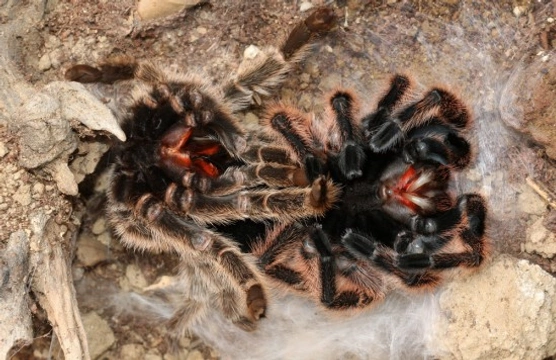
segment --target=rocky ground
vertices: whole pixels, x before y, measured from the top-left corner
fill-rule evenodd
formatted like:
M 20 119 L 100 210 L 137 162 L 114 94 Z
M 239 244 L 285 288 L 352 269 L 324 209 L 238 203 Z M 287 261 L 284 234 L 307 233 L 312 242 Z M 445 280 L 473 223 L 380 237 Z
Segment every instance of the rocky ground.
M 138 15 L 136 1 L 0 1 L 0 270 L 0 356 L 15 359 L 70 358 L 90 358 L 109 359 L 209 359 L 228 356 L 226 340 L 209 345 L 194 336 L 181 339 L 177 351 L 171 351 L 164 326 L 138 322 L 105 305 L 102 294 L 141 290 L 174 272 L 177 259 L 167 256 L 127 252 L 111 235 L 102 213 L 102 193 L 107 187 L 101 159 L 113 141 L 123 137 L 109 108 L 117 113 L 117 91 L 101 86 L 84 87 L 62 82 L 65 69 L 76 63 L 94 63 L 114 54 L 126 54 L 218 79 L 234 70 L 249 46 L 270 46 L 313 7 L 324 1 L 191 1 L 185 10 L 168 9 L 168 17 L 160 17 L 141 0 Z M 435 343 L 426 345 L 426 353 L 442 359 L 541 359 L 556 355 L 556 238 L 556 169 L 556 3 L 552 1 L 504 0 L 496 3 L 468 1 L 347 1 L 328 2 L 340 16 L 340 25 L 286 83 L 278 97 L 307 111 L 321 111 L 323 94 L 339 85 L 352 87 L 365 96 L 370 111 L 390 72 L 409 72 L 424 86 L 441 83 L 455 89 L 473 107 L 475 118 L 474 140 L 478 154 L 475 167 L 458 178 L 458 191 L 479 191 L 489 199 L 491 215 L 489 230 L 496 251 L 492 261 L 476 275 L 451 282 L 435 295 L 439 315 Z M 350 350 L 344 358 L 385 358 L 387 353 Z M 246 122 L 257 122 L 257 112 L 242 114 Z M 2 329 L 14 329 L 3 337 Z

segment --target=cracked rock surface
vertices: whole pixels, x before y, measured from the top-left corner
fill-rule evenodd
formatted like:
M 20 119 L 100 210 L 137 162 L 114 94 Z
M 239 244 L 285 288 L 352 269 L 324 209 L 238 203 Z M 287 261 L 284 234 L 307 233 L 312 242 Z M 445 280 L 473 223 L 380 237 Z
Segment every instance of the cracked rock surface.
M 556 353 L 556 283 L 556 279 L 536 265 L 507 256 L 500 256 L 480 272 L 471 277 L 448 284 L 440 296 L 440 307 L 443 315 L 439 329 L 448 354 L 447 358 L 460 359 L 544 359 Z

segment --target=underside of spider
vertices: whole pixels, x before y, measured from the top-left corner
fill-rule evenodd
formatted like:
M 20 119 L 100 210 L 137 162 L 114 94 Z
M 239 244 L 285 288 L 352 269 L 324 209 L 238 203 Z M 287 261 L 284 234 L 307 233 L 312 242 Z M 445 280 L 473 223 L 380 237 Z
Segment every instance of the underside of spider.
M 279 88 L 285 77 L 309 52 L 318 38 L 328 33 L 335 25 L 336 17 L 330 8 L 319 8 L 295 26 L 279 49 L 264 48 L 259 56 L 242 67 L 236 75 L 216 86 L 194 73 L 170 73 L 148 62 L 139 62 L 127 56 L 116 57 L 97 67 L 82 64 L 71 67 L 66 73 L 66 79 L 75 81 L 111 83 L 121 80 L 133 80 L 137 85 L 121 124 L 128 140 L 112 147 L 115 159 L 107 204 L 107 216 L 114 231 L 127 246 L 140 250 L 177 252 L 182 257 L 181 274 L 188 274 L 193 296 L 185 299 L 171 321 L 179 335 L 208 311 L 217 310 L 244 330 L 254 330 L 259 318 L 264 316 L 267 305 L 265 280 L 249 254 L 243 254 L 234 240 L 216 231 L 215 226 L 251 219 L 260 223 L 298 220 L 323 215 L 338 198 L 339 188 L 323 175 L 307 180 L 304 170 L 289 158 L 287 149 L 263 142 L 256 135 L 247 134 L 237 119 L 236 113 L 260 102 Z
M 326 114 L 322 118 L 313 119 L 292 108 L 277 106 L 269 111 L 266 122 L 273 130 L 277 139 L 288 145 L 293 155 L 304 167 L 310 180 L 325 174 L 342 186 L 341 196 L 335 206 L 318 219 L 278 224 L 254 246 L 254 251 L 264 272 L 279 284 L 296 289 L 320 302 L 328 309 L 351 309 L 364 308 L 383 298 L 387 293 L 396 288 L 419 289 L 434 287 L 447 275 L 446 270 L 459 267 L 474 268 L 480 265 L 489 253 L 488 241 L 485 236 L 486 205 L 480 194 L 465 194 L 456 198 L 449 190 L 452 172 L 468 167 L 471 157 L 471 147 L 465 136 L 472 120 L 466 107 L 454 94 L 441 88 L 434 88 L 418 98 L 409 98 L 412 82 L 406 75 L 395 75 L 374 112 L 358 119 L 358 99 L 350 90 L 337 90 L 328 97 Z

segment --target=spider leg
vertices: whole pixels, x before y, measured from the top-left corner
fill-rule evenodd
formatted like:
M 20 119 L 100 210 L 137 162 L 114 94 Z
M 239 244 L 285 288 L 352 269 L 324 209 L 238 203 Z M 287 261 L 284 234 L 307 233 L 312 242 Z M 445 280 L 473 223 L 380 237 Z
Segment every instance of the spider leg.
M 320 226 L 316 226 L 311 229 L 306 245 L 304 244 L 305 248 L 312 247 L 311 252 L 317 255 L 319 260 L 319 274 L 321 286 L 321 302 L 328 307 L 332 306 L 336 296 L 336 268 L 331 244 L 329 238 Z
M 354 257 L 345 250 L 345 247 L 335 251 L 335 259 L 337 271 L 337 282 L 340 296 L 337 296 L 334 302 L 335 309 L 356 309 L 365 308 L 373 303 L 381 301 L 389 289 L 386 281 L 384 275 L 367 261 L 362 261 Z
M 431 98 L 434 104 L 437 108 L 436 112 L 441 119 L 447 124 L 460 131 L 465 130 L 469 125 L 471 121 L 471 115 L 467 107 L 456 95 L 449 91 L 441 88 L 434 88 L 426 94 L 424 99 Z M 423 121 L 429 121 L 426 116 L 418 117 L 416 117 L 422 121 L 417 121 L 417 124 L 408 124 L 412 127 L 423 124 Z M 425 114 L 428 106 L 426 102 L 421 110 L 421 114 Z
M 437 154 L 441 160 L 443 151 L 457 154 L 462 160 L 461 164 L 456 161 L 451 161 L 460 167 L 464 167 L 468 162 L 469 144 L 458 134 L 467 128 L 471 119 L 469 112 L 466 107 L 455 95 L 448 91 L 440 88 L 434 88 L 426 93 L 421 100 L 415 102 L 400 110 L 396 110 L 396 107 L 403 98 L 404 93 L 411 87 L 409 81 L 405 76 L 395 75 L 390 89 L 380 102 L 376 112 L 364 118 L 363 123 L 370 148 L 376 153 L 385 152 L 393 149 L 397 151 L 397 147 L 404 143 L 404 139 L 411 136 L 411 131 L 432 124 L 438 126 L 428 128 L 427 131 L 440 136 L 445 138 L 439 142 L 445 149 L 439 149 L 435 155 L 434 146 L 427 147 L 426 141 L 419 144 L 415 150 L 427 149 L 433 158 Z M 425 133 L 424 129 L 421 134 Z
M 238 291 L 237 286 L 231 281 L 229 276 L 214 276 L 223 270 L 219 264 L 202 253 L 191 252 L 187 254 L 183 254 L 178 273 L 173 284 L 169 284 L 164 288 L 159 288 L 149 291 L 149 293 L 162 299 L 168 299 L 173 303 L 177 305 L 167 325 L 172 329 L 171 338 L 178 340 L 184 337 L 190 326 L 205 317 L 208 312 L 219 309 L 239 327 L 247 331 L 255 330 L 255 323 L 245 317 L 242 302 L 244 298 Z
M 267 233 L 266 238 L 254 247 L 253 252 L 259 260 L 259 265 L 266 275 L 280 284 L 294 289 L 319 301 L 328 309 L 351 309 L 367 307 L 374 299 L 382 298 L 382 294 L 378 292 L 375 279 L 370 281 L 373 285 L 367 288 L 357 285 L 361 283 L 369 285 L 369 279 L 368 275 L 364 281 L 358 281 L 358 276 L 350 270 L 351 274 L 338 274 L 337 256 L 326 234 L 319 227 L 309 226 L 304 226 L 298 223 L 288 225 L 279 225 Z
M 321 287 L 321 292 L 320 301 L 326 308 L 333 309 L 347 309 L 352 308 L 365 307 L 371 303 L 377 296 L 375 289 L 379 289 L 372 286 L 368 287 L 362 287 L 357 284 L 358 280 L 357 273 L 346 269 L 342 259 L 333 250 L 331 242 L 327 235 L 320 226 L 315 226 L 311 230 L 308 241 L 304 246 L 307 248 L 313 247 L 313 251 L 318 255 L 319 263 L 319 275 Z M 371 285 L 367 281 L 364 285 Z
M 208 259 L 213 276 L 220 282 L 226 282 L 226 287 L 233 290 L 233 302 L 238 305 L 230 309 L 223 308 L 225 315 L 245 329 L 254 329 L 254 322 L 264 315 L 266 307 L 266 296 L 263 289 L 262 281 L 248 255 L 242 254 L 234 242 L 207 229 L 182 216 L 175 213 L 153 195 L 148 193 L 144 194 L 138 184 L 131 179 L 122 175 L 114 179 L 114 186 L 119 186 L 127 189 L 123 191 L 113 191 L 109 192 L 107 212 L 109 221 L 125 245 L 141 250 L 160 251 L 175 251 L 187 261 L 189 258 L 203 256 Z M 197 295 L 205 296 L 205 291 Z
M 292 159 L 288 150 L 282 147 L 271 145 L 261 142 L 254 145 L 250 146 L 245 152 L 241 154 L 241 158 L 248 163 L 270 163 L 284 165 L 290 165 L 295 166 L 296 164 L 295 160 Z M 250 142 L 257 142 L 253 139 L 249 139 Z
M 286 225 L 279 225 L 267 233 L 265 240 L 254 247 L 253 252 L 259 260 L 259 265 L 264 272 L 272 278 L 295 289 L 311 295 L 316 295 L 322 302 L 329 303 L 333 300 L 335 289 L 334 280 L 334 265 L 330 247 L 325 243 L 319 240 L 315 243 L 314 236 L 325 236 L 322 231 L 296 223 Z M 325 254 L 324 259 L 319 258 L 319 250 Z M 323 283 L 326 288 L 320 288 Z
M 414 272 L 409 272 L 398 266 L 398 262 L 397 252 L 393 249 L 382 244 L 368 234 L 361 234 L 354 232 L 347 232 L 342 239 L 342 243 L 348 252 L 357 259 L 379 268 L 383 271 L 398 278 L 405 287 L 412 288 L 434 286 L 440 281 L 440 277 L 430 272 L 424 271 L 418 273 Z
M 263 270 L 266 275 L 282 284 L 300 291 L 303 293 L 313 293 L 319 288 L 317 277 L 309 276 L 304 276 L 307 274 L 313 274 L 318 271 L 318 265 L 310 252 L 304 251 L 304 247 L 300 247 L 302 240 L 308 236 L 307 227 L 295 222 L 290 224 L 278 224 L 273 229 L 269 230 L 263 239 L 253 246 L 252 252 L 257 257 L 259 266 Z
M 406 269 L 439 269 L 452 268 L 460 266 L 471 267 L 478 267 L 488 255 L 490 250 L 485 234 L 486 206 L 482 197 L 476 194 L 467 194 L 459 197 L 457 206 L 448 217 L 420 221 L 415 226 L 417 230 L 426 233 L 438 233 L 433 236 L 417 237 L 416 241 L 423 243 L 425 248 L 431 248 L 433 252 L 410 253 L 401 255 L 398 260 L 398 267 Z M 440 251 L 447 243 L 451 243 L 455 240 L 461 242 L 461 246 L 457 248 L 455 252 L 445 251 Z M 454 225 L 454 223 L 459 216 L 459 221 Z
M 214 179 L 201 176 L 195 173 L 188 173 L 189 182 L 182 181 L 182 185 L 187 188 L 194 188 L 205 194 L 209 194 L 212 196 L 230 194 L 241 190 L 264 185 L 274 188 L 282 188 L 294 186 L 304 187 L 310 185 L 303 171 L 297 167 L 293 166 L 286 166 L 275 164 L 259 163 L 257 164 L 251 164 L 227 169 L 223 174 Z
M 307 55 L 308 51 L 318 37 L 327 33 L 334 27 L 336 19 L 333 9 L 323 7 L 317 9 L 303 21 L 297 24 L 279 50 L 272 48 L 263 49 L 256 58 L 238 69 L 237 75 L 224 86 L 224 96 L 230 103 L 234 112 L 245 109 L 254 104 L 260 104 L 263 97 L 267 97 L 274 92 L 283 82 L 286 75 L 291 71 L 294 64 L 302 60 Z
M 341 176 L 348 180 L 363 176 L 363 167 L 365 160 L 365 154 L 363 149 L 359 142 L 359 137 L 358 128 L 355 122 L 355 114 L 357 106 L 355 96 L 350 91 L 340 90 L 333 93 L 329 100 L 328 106 L 333 114 L 340 138 L 341 148 L 338 155 L 338 166 Z
M 297 24 L 293 29 L 284 43 L 281 47 L 281 51 L 287 60 L 297 57 L 317 38 L 327 33 L 335 26 L 336 16 L 331 8 L 321 7 L 317 9 L 303 21 Z
M 265 184 L 272 187 L 307 186 L 310 185 L 310 180 L 308 179 L 304 170 L 300 168 L 296 161 L 291 156 L 289 151 L 282 147 L 261 143 L 249 147 L 251 148 L 240 156 L 247 163 L 236 171 L 243 173 L 243 179 L 241 182 L 248 187 L 260 184 Z
M 262 163 L 258 164 L 252 164 L 237 170 L 242 172 L 245 176 L 244 184 L 248 186 L 252 186 L 258 183 L 263 183 L 269 186 L 274 187 L 303 186 L 310 185 L 309 181 L 305 175 L 305 172 L 297 166 L 286 166 L 274 164 Z
M 268 163 L 256 163 L 237 167 L 229 168 L 221 175 L 215 178 L 206 177 L 194 172 L 188 171 L 183 174 L 182 180 L 179 184 L 185 188 L 194 189 L 203 194 L 212 196 L 227 195 L 243 190 L 252 189 L 259 186 L 266 186 L 285 190 L 288 187 L 306 187 L 311 185 L 308 180 L 303 169 L 296 166 L 291 166 Z
M 376 113 L 365 116 L 362 121 L 365 136 L 371 149 L 375 152 L 383 152 L 393 147 L 402 141 L 403 132 L 402 131 L 402 119 L 392 118 L 392 113 L 398 104 L 404 100 L 404 95 L 408 92 L 412 85 L 410 79 L 404 75 L 396 74 L 391 80 L 390 88 L 383 98 L 379 101 Z
M 422 99 L 414 103 L 403 109 L 395 116 L 401 126 L 401 130 L 404 134 L 417 127 L 426 125 L 434 119 L 435 115 L 446 123 L 454 126 L 459 129 L 464 129 L 469 121 L 469 115 L 466 108 L 456 96 L 449 92 L 438 88 L 434 88 L 423 95 Z
M 470 163 L 471 157 L 471 146 L 465 138 L 459 135 L 457 131 L 453 128 L 433 121 L 433 124 L 417 128 L 410 132 L 407 137 L 408 139 L 402 151 L 402 156 L 406 163 L 422 162 L 443 165 L 452 166 L 457 169 L 463 169 Z
M 263 124 L 274 131 L 271 135 L 278 135 L 277 140 L 285 143 L 290 150 L 290 155 L 305 169 L 307 180 L 312 181 L 328 172 L 326 156 L 321 149 L 325 146 L 319 138 L 315 137 L 315 131 L 311 131 L 313 123 L 307 115 L 294 108 L 284 106 L 280 105 L 276 105 L 268 111 L 267 116 L 263 119 Z
M 315 180 L 310 187 L 299 187 L 279 189 L 249 189 L 227 194 L 219 194 L 215 196 L 208 194 L 202 194 L 174 183 L 170 184 L 164 194 L 164 201 L 171 208 L 182 214 L 187 215 L 202 223 L 223 223 L 250 218 L 255 221 L 276 220 L 293 220 L 322 214 L 329 209 L 339 196 L 339 190 L 331 181 L 327 181 L 322 177 Z
M 112 84 L 117 81 L 122 80 L 132 79 L 135 75 L 138 64 L 134 58 L 130 56 L 117 56 L 110 59 L 105 63 L 100 64 L 98 68 L 85 64 L 80 64 L 70 67 L 65 74 L 65 78 L 70 81 L 76 81 L 82 83 L 94 83 L 99 82 L 107 84 Z

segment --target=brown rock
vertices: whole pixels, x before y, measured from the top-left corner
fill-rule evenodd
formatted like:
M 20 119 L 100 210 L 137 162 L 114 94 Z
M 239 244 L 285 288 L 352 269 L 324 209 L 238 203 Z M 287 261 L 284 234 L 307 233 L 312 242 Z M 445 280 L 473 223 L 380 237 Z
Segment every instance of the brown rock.
M 440 299 L 440 306 L 444 316 L 440 321 L 438 341 L 442 342 L 449 355 L 442 358 L 451 359 L 541 359 L 556 354 L 556 279 L 536 265 L 507 256 L 501 256 L 493 261 L 489 266 L 473 276 L 449 284 Z

